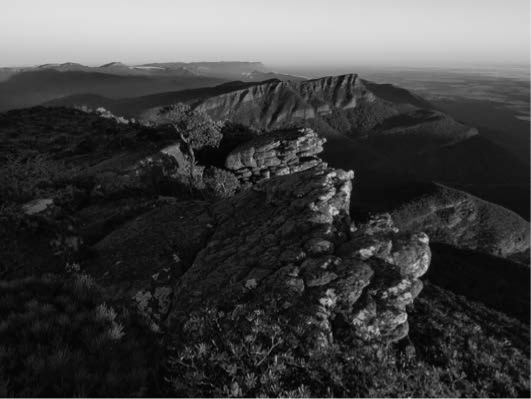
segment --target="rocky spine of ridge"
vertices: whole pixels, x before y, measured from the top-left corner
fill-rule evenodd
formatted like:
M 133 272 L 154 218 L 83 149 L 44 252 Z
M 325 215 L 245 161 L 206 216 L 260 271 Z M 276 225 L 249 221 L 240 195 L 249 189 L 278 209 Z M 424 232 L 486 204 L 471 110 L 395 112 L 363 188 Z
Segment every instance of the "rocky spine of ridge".
M 323 145 L 327 140 L 320 137 L 312 129 L 291 129 L 293 130 L 278 131 L 253 139 L 235 148 L 228 156 L 225 163 L 225 167 L 234 173 L 242 183 L 254 183 L 271 177 L 291 174 L 309 169 L 323 163 L 316 155 L 323 151 Z
M 327 114 L 331 112 L 333 108 L 347 109 L 356 107 L 360 101 L 370 102 L 378 101 L 375 95 L 364 87 L 365 86 L 359 78 L 357 74 L 349 74 L 339 76 L 332 76 L 304 81 L 295 86 L 297 90 L 305 100 L 315 106 L 317 114 Z
M 250 293 L 263 300 L 269 295 L 276 295 L 278 305 L 301 323 L 315 326 L 311 344 L 322 346 L 332 342 L 335 334 L 347 334 L 366 340 L 399 340 L 408 333 L 406 306 L 412 302 L 422 289 L 420 278 L 427 270 L 431 257 L 428 237 L 423 233 L 399 234 L 388 215 L 381 215 L 360 226 L 355 226 L 351 223 L 349 211 L 353 172 L 332 169 L 322 163 L 312 168 L 292 174 L 265 179 L 233 197 L 216 203 L 211 210 L 215 223 L 213 234 L 207 244 L 197 255 L 193 263 L 174 286 L 174 304 L 170 320 L 177 321 L 191 310 L 208 301 L 236 305 L 241 298 Z M 299 132 L 302 138 L 307 132 Z

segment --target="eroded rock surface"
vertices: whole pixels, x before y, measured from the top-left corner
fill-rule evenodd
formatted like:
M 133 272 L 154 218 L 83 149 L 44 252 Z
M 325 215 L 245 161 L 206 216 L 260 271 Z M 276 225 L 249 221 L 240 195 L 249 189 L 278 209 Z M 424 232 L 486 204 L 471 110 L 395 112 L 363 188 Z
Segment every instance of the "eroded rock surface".
M 305 323 L 316 326 L 312 344 L 325 345 L 333 340 L 334 333 L 348 334 L 364 339 L 396 340 L 405 336 L 408 331 L 406 306 L 411 303 L 421 290 L 423 284 L 417 279 L 427 271 L 430 260 L 428 237 L 424 234 L 398 234 L 388 214 L 356 228 L 350 223 L 349 210 L 353 173 L 318 165 L 308 170 L 285 176 L 279 176 L 265 180 L 232 198 L 216 203 L 212 210 L 216 223 L 215 231 L 205 248 L 201 250 L 190 268 L 177 283 L 174 294 L 177 299 L 173 313 L 174 320 L 191 308 L 208 300 L 225 304 L 235 304 L 251 292 L 259 299 L 276 293 L 281 308 L 295 313 Z
M 255 182 L 272 177 L 291 174 L 309 169 L 323 163 L 316 155 L 323 151 L 323 145 L 327 140 L 320 137 L 312 129 L 292 129 L 278 131 L 255 138 L 235 148 L 228 156 L 225 164 L 226 168 L 234 172 L 243 183 Z
M 169 312 L 173 296 L 173 284 L 189 267 L 198 251 L 205 246 L 212 232 L 214 219 L 210 216 L 206 202 L 198 201 L 170 202 L 151 210 L 122 225 L 94 245 L 95 259 L 88 267 L 88 271 L 106 285 L 112 286 L 114 291 L 127 298 L 131 298 L 137 310 L 149 320 L 153 329 L 157 330 Z

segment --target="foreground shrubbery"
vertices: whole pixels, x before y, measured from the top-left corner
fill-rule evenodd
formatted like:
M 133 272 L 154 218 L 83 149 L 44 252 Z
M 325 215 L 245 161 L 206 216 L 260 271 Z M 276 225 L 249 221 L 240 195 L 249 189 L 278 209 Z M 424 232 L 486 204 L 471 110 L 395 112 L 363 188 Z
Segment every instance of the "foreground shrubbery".
M 170 396 L 206 397 L 320 397 L 455 396 L 457 392 L 441 381 L 441 374 L 438 369 L 411 364 L 405 351 L 401 351 L 396 347 L 382 344 L 373 346 L 351 343 L 345 345 L 338 343 L 326 349 L 313 349 L 307 345 L 306 337 L 312 333 L 301 325 L 291 325 L 289 320 L 270 310 L 241 306 L 228 313 L 212 308 L 193 314 L 184 325 L 181 335 L 176 339 L 169 358 Z
M 503 316 L 479 305 L 473 305 L 483 316 L 476 321 L 455 310 L 467 305 L 467 301 L 430 286 L 428 294 L 430 300 L 421 300 L 419 306 L 414 310 L 412 323 L 415 333 L 407 340 L 394 344 L 380 344 L 368 345 L 341 339 L 326 350 L 317 350 L 307 346 L 308 327 L 293 324 L 293 320 L 285 317 L 271 306 L 266 308 L 242 304 L 230 313 L 211 307 L 192 313 L 177 333 L 170 350 L 168 365 L 168 396 L 247 397 L 306 397 L 310 396 L 325 397 L 499 397 L 529 396 L 529 345 L 507 334 L 493 334 L 489 322 L 503 322 Z
M 43 155 L 39 155 L 32 157 L 19 157 L 11 156 L 4 160 L 0 167 L 0 199 L 4 204 L 9 203 L 20 203 L 41 197 L 57 197 L 65 190 L 73 188 L 74 184 L 81 183 L 81 179 L 77 179 L 78 171 L 48 157 Z
M 156 339 L 130 316 L 118 313 L 102 300 L 102 294 L 87 275 L 65 279 L 47 276 L 0 283 L 0 396 L 148 396 L 293 397 L 511 397 L 529 395 L 529 335 L 522 332 L 523 328 L 501 314 L 430 285 L 412 309 L 410 338 L 395 344 L 376 343 L 372 345 L 355 342 L 338 334 L 336 343 L 325 349 L 317 349 L 308 344 L 312 331 L 275 307 L 271 301 L 242 305 L 230 310 L 209 306 L 192 312 L 168 331 L 171 342 L 165 357 L 154 352 Z M 159 372 L 158 362 L 166 360 L 165 372 Z M 161 384 L 151 385 L 151 376 Z
M 415 345 L 418 358 L 444 373 L 446 384 L 452 386 L 458 397 L 530 397 L 530 368 L 529 357 L 530 343 L 529 326 L 483 305 L 428 283 L 410 313 L 410 337 Z
M 35 265 L 34 255 L 38 256 L 37 251 L 50 252 L 50 246 L 44 249 L 40 246 L 47 236 L 48 241 L 55 239 L 54 232 L 60 230 L 59 226 L 69 226 L 72 221 L 68 214 L 87 202 L 92 183 L 90 178 L 81 175 L 77 168 L 68 166 L 47 156 L 39 155 L 33 157 L 15 156 L 8 156 L 1 161 L 0 169 L 0 278 L 5 278 L 5 274 L 18 269 L 17 276 L 26 275 L 20 272 L 25 269 L 31 270 Z M 48 203 L 56 205 L 55 220 L 39 221 L 34 217 L 26 215 L 23 206 L 27 202 L 44 198 Z M 42 252 L 40 257 L 44 259 L 45 255 Z
M 207 167 L 203 175 L 203 180 L 205 187 L 206 195 L 211 198 L 228 198 L 235 194 L 240 187 L 240 183 L 234 174 L 228 171 L 214 167 Z
M 83 275 L 64 280 L 57 277 L 29 278 L 0 283 L 0 396 L 59 396 L 139 396 L 147 394 L 147 383 L 152 365 L 146 354 L 155 343 L 140 342 L 142 326 L 129 317 L 118 317 L 114 309 L 103 302 L 101 293 L 89 277 Z

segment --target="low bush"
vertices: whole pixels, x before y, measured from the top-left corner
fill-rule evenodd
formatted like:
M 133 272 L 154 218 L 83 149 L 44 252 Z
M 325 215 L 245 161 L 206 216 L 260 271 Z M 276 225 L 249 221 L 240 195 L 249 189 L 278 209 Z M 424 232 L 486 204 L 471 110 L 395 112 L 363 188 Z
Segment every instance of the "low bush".
M 298 324 L 271 305 L 266 306 L 240 305 L 230 312 L 210 305 L 189 315 L 175 333 L 173 344 L 169 348 L 167 374 L 168 396 L 205 397 L 411 397 L 513 397 L 529 395 L 529 344 L 521 346 L 506 334 L 492 334 L 487 325 L 497 313 L 486 309 L 488 317 L 477 323 L 444 304 L 445 291 L 430 292 L 429 300 L 420 301 L 420 305 L 413 313 L 412 327 L 415 331 L 411 338 L 392 344 L 377 342 L 370 344 L 336 336 L 336 342 L 325 349 L 312 348 L 307 338 L 312 334 L 308 326 Z M 434 309 L 429 303 L 436 303 Z
M 232 196 L 240 188 L 240 184 L 236 176 L 232 172 L 214 167 L 209 167 L 204 170 L 203 179 L 205 186 L 205 190 L 208 197 L 217 198 L 226 198 Z
M 107 396 L 140 396 L 148 394 L 148 381 L 152 365 L 147 355 L 153 346 L 139 339 L 143 326 L 127 315 L 118 316 L 114 309 L 102 302 L 102 294 L 92 280 L 87 275 L 78 275 L 68 279 L 51 276 L 0 282 L 0 396 L 48 397 Z
M 170 349 L 167 379 L 170 383 L 168 395 L 189 397 L 335 397 L 446 396 L 452 396 L 457 393 L 441 381 L 439 370 L 421 364 L 412 366 L 404 352 L 395 346 L 382 344 L 366 345 L 351 342 L 347 345 L 337 343 L 324 349 L 312 348 L 306 339 L 312 333 L 307 326 L 294 324 L 280 312 L 271 312 L 271 307 L 266 309 L 243 305 L 230 312 L 225 312 L 213 307 L 191 314 Z
M 75 172 L 60 162 L 55 161 L 44 155 L 36 155 L 38 156 L 24 158 L 12 156 L 5 160 L 0 166 L 0 201 L 6 203 L 16 203 L 25 202 L 37 198 L 54 194 L 57 189 L 57 186 L 62 185 L 72 178 Z

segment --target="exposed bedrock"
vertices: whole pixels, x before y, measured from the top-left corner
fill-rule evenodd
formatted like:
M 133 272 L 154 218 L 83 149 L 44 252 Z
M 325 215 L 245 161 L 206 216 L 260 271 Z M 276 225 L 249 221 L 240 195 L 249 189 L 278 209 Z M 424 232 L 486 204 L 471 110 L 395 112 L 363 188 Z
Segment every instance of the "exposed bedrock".
M 215 223 L 214 231 L 207 245 L 197 255 L 192 265 L 174 287 L 174 305 L 170 320 L 177 321 L 190 310 L 207 301 L 231 306 L 237 304 L 246 297 L 261 298 L 274 294 L 281 309 L 296 315 L 305 323 L 315 326 L 311 344 L 319 346 L 333 341 L 335 333 L 348 334 L 363 339 L 398 340 L 408 333 L 406 306 L 412 302 L 423 287 L 418 278 L 427 271 L 431 256 L 427 236 L 423 234 L 399 234 L 388 215 L 377 216 L 364 225 L 354 227 L 350 221 L 349 210 L 353 172 L 333 169 L 321 164 L 302 172 L 266 179 L 233 197 L 216 203 L 211 210 Z M 240 164 L 245 165 L 248 161 L 240 159 Z
M 299 129 L 281 130 L 266 134 L 251 140 L 235 148 L 228 156 L 225 163 L 226 168 L 234 172 L 242 183 L 255 182 L 272 177 L 291 174 L 312 168 L 324 162 L 315 155 L 323 151 L 323 145 L 327 140 L 320 137 L 312 130 L 308 128 Z

